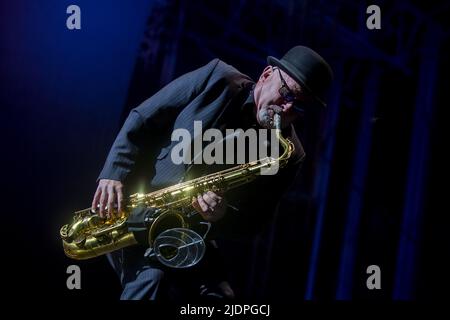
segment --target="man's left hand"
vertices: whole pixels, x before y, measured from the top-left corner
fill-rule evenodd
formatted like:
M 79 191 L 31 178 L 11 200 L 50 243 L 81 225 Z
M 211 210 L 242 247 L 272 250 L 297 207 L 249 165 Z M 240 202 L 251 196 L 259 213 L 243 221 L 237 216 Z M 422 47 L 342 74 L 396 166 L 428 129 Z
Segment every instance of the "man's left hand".
M 198 195 L 197 197 L 192 199 L 192 205 L 196 211 L 200 213 L 203 218 L 207 221 L 212 222 L 218 221 L 220 219 L 225 215 L 227 206 L 225 199 L 212 191 L 208 191 L 202 195 Z

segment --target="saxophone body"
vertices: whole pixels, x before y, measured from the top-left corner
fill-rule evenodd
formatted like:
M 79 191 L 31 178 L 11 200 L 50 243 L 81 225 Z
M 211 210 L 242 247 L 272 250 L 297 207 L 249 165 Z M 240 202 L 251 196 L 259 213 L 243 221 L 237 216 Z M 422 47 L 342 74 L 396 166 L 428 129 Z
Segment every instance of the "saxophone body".
M 141 243 L 130 229 L 127 221 L 135 208 L 143 207 L 156 209 L 145 219 L 147 230 L 146 245 L 150 248 L 155 247 L 155 242 L 161 234 L 170 229 L 183 230 L 191 228 L 189 216 L 193 210 L 191 204 L 192 198 L 207 191 L 220 192 L 225 192 L 253 181 L 260 173 L 264 169 L 276 164 L 281 168 L 285 166 L 294 149 L 293 143 L 288 139 L 282 137 L 280 127 L 280 117 L 276 114 L 275 121 L 276 135 L 283 150 L 281 155 L 276 159 L 270 157 L 254 161 L 178 184 L 159 190 L 145 194 L 136 193 L 131 195 L 120 215 L 112 218 L 102 218 L 94 212 L 90 208 L 75 212 L 72 222 L 63 226 L 60 230 L 60 234 L 65 254 L 70 258 L 78 260 L 88 259 L 99 256 L 133 245 Z M 189 237 L 188 233 L 183 233 L 183 237 Z

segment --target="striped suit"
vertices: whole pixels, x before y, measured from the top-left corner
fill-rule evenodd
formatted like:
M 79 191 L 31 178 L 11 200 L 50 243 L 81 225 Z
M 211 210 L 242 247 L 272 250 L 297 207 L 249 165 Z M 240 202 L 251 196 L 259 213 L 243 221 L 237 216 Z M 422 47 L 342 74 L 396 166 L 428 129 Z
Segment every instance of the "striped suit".
M 249 96 L 250 90 L 254 83 L 250 78 L 224 62 L 214 59 L 203 67 L 179 77 L 130 112 L 110 151 L 99 179 L 119 180 L 134 192 L 141 188 L 156 190 L 179 182 L 191 168 L 186 165 L 175 165 L 171 160 L 170 151 L 176 142 L 171 142 L 171 135 L 174 129 L 186 128 L 194 138 L 194 120 L 202 120 L 203 130 L 210 128 L 226 128 L 242 111 L 242 106 Z M 199 283 L 195 274 L 200 275 L 212 284 L 217 277 L 204 271 L 208 268 L 208 261 L 218 261 L 215 248 L 207 248 L 207 255 L 199 265 L 191 269 L 179 271 L 165 270 L 160 266 L 147 261 L 143 257 L 144 248 L 136 246 L 112 253 L 108 258 L 120 276 L 123 288 L 122 299 L 157 299 L 166 294 L 176 297 L 184 290 L 194 289 Z M 258 231 L 261 225 L 255 222 L 255 214 L 260 218 L 273 212 L 282 193 L 293 179 L 298 168 L 304 157 L 303 149 L 292 127 L 288 134 L 295 140 L 297 151 L 297 160 L 277 176 L 262 177 L 245 188 L 246 194 L 242 196 L 242 190 L 226 195 L 228 202 L 233 204 L 225 218 L 216 223 L 216 233 L 244 233 L 248 230 Z M 160 290 L 162 284 L 171 282 L 177 284 L 183 283 L 184 288 L 170 291 L 171 285 L 167 285 L 168 290 Z M 264 192 L 275 187 L 275 194 L 264 196 Z M 219 261 L 213 269 L 220 269 Z

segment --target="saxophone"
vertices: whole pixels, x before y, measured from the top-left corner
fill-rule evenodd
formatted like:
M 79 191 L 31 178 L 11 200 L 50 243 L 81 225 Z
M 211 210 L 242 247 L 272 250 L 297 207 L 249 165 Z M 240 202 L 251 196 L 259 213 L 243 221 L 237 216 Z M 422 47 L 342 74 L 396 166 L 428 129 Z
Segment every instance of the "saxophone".
M 273 120 L 276 136 L 281 146 L 283 151 L 277 159 L 269 157 L 244 164 L 145 194 L 137 193 L 130 195 L 127 203 L 120 214 L 109 218 L 102 218 L 89 208 L 75 212 L 72 222 L 63 226 L 60 230 L 60 234 L 65 254 L 70 258 L 78 260 L 88 259 L 109 253 L 130 246 L 142 243 L 136 233 L 130 227 L 129 221 L 131 213 L 137 208 L 154 208 L 144 218 L 146 236 L 144 241 L 150 252 L 149 256 L 156 256 L 161 262 L 170 267 L 181 268 L 192 266 L 202 258 L 205 248 L 203 238 L 191 229 L 188 212 L 192 212 L 191 200 L 193 196 L 207 191 L 222 192 L 241 186 L 255 179 L 261 171 L 273 165 L 278 165 L 280 169 L 285 166 L 294 149 L 293 143 L 288 139 L 283 138 L 281 134 L 281 118 L 279 114 L 275 114 Z

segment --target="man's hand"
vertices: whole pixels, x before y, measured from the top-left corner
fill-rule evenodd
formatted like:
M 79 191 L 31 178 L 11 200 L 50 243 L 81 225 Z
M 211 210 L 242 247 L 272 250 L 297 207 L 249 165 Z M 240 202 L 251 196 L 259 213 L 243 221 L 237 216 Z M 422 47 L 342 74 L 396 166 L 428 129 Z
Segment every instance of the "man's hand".
M 206 221 L 213 222 L 217 221 L 222 218 L 225 214 L 227 205 L 224 198 L 211 191 L 208 191 L 202 195 L 198 195 L 197 198 L 193 197 L 192 201 L 192 205 L 196 211 L 200 213 L 201 215 Z
M 93 198 L 91 210 L 96 211 L 97 207 L 100 208 L 98 212 L 101 217 L 105 217 L 107 207 L 107 216 L 111 218 L 114 213 L 114 208 L 118 207 L 117 208 L 117 213 L 121 213 L 121 208 L 123 197 L 122 190 L 123 186 L 121 182 L 116 180 L 102 179 L 99 182 L 97 189 Z

